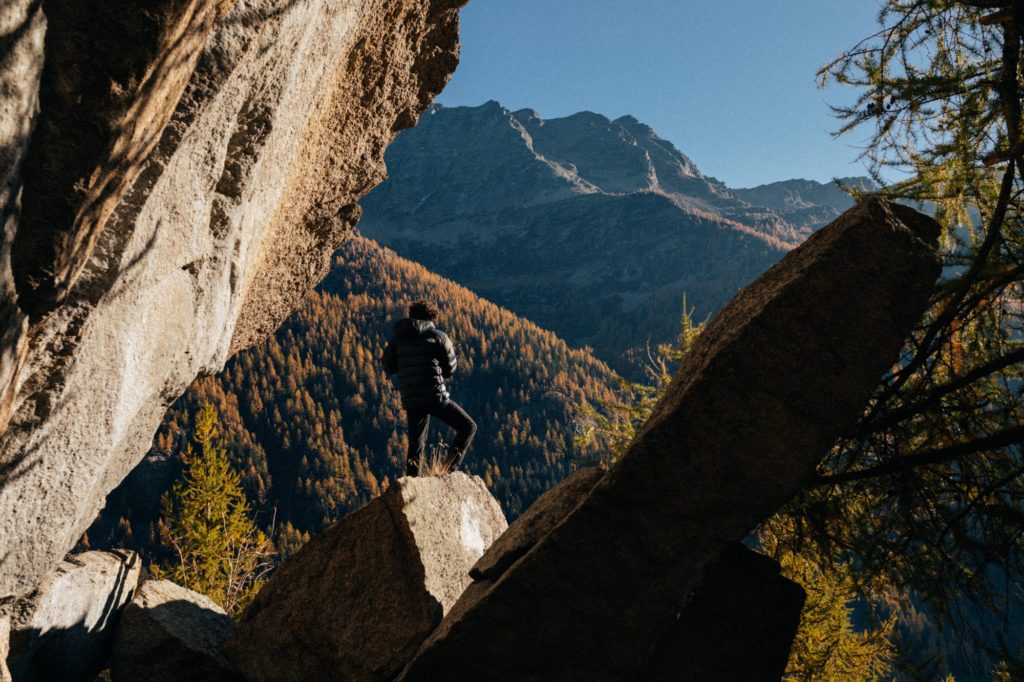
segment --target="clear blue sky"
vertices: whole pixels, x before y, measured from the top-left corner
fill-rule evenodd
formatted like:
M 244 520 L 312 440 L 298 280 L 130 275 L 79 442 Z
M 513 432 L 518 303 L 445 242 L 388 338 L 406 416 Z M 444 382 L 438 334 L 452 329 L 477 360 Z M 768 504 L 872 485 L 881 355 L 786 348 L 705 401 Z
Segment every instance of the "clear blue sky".
M 461 13 L 462 58 L 454 77 L 437 101 L 447 106 L 478 105 L 493 98 L 509 109 L 534 108 L 543 118 L 555 118 L 588 109 L 613 118 L 630 113 L 649 125 L 693 160 L 703 172 L 737 188 L 796 177 L 825 181 L 835 177 L 864 174 L 856 159 L 864 134 L 833 139 L 829 133 L 838 127 L 826 104 L 849 101 L 853 93 L 834 86 L 822 91 L 815 86 L 815 73 L 820 66 L 876 29 L 877 0 L 511 0 L 470 0 Z

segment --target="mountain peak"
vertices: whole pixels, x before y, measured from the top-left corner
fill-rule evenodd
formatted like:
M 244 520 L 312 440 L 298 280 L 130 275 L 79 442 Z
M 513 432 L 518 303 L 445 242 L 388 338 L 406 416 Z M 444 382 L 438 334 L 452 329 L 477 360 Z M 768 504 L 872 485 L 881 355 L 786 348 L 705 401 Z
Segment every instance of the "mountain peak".
M 530 108 L 524 108 L 513 112 L 513 116 L 520 121 L 536 121 L 541 125 L 543 125 L 544 121 L 536 111 Z
M 838 203 L 853 204 L 837 188 L 799 180 L 751 190 L 733 190 L 705 175 L 682 152 L 633 115 L 612 119 L 589 111 L 547 120 L 528 107 L 511 112 L 494 101 L 481 106 L 438 109 L 418 126 L 400 134 L 386 154 L 391 178 L 364 198 L 360 229 L 401 253 L 556 332 L 574 344 L 588 344 L 612 362 L 627 348 L 642 347 L 649 336 L 661 342 L 677 333 L 684 291 L 701 316 L 714 310 L 813 230 L 839 215 Z
M 852 203 L 838 188 L 808 181 L 787 181 L 744 190 L 732 190 L 716 179 L 704 175 L 690 158 L 632 114 L 612 119 L 592 111 L 581 111 L 568 116 L 545 119 L 533 108 L 520 108 L 513 112 L 494 99 L 478 106 L 445 107 L 435 103 L 421 119 L 420 125 L 400 134 L 386 154 L 392 180 L 378 187 L 367 199 L 403 203 L 413 200 L 408 192 L 392 193 L 393 183 L 429 181 L 430 187 L 407 211 L 442 225 L 453 211 L 510 211 L 522 206 L 552 204 L 580 195 L 603 194 L 613 196 L 644 193 L 665 196 L 691 215 L 718 216 L 741 230 L 753 232 L 790 247 L 796 245 L 815 228 L 826 223 Z

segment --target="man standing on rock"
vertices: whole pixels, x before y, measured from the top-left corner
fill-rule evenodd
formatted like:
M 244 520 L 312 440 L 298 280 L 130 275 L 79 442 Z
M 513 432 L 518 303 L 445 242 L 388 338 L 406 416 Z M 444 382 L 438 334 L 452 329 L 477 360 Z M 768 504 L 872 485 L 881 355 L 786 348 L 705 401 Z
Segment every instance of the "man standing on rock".
M 449 337 L 434 326 L 440 312 L 435 305 L 425 300 L 417 300 L 408 307 L 408 316 L 393 324 L 393 337 L 384 349 L 382 360 L 386 374 L 398 374 L 400 395 L 408 424 L 408 449 L 406 469 L 406 476 L 418 476 L 423 467 L 423 461 L 430 416 L 436 417 L 456 431 L 456 435 L 444 461 L 444 471 L 454 471 L 459 467 L 476 431 L 476 424 L 460 406 L 450 399 L 445 380 L 451 378 L 457 366 L 456 355 Z

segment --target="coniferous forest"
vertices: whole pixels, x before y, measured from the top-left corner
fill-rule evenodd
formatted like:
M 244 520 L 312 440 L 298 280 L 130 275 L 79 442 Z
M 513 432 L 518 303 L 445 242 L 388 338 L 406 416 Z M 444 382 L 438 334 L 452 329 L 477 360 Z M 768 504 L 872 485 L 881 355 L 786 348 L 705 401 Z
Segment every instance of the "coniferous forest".
M 422 297 L 436 301 L 442 311 L 438 326 L 448 332 L 456 348 L 459 365 L 450 387 L 454 397 L 478 423 L 478 431 L 463 468 L 483 478 L 511 520 L 556 482 L 596 456 L 596 449 L 574 445 L 574 406 L 585 399 L 611 398 L 611 370 L 583 350 L 570 348 L 556 336 L 364 238 L 355 237 L 335 254 L 332 272 L 270 339 L 232 358 L 220 374 L 199 378 L 167 413 L 146 459 L 109 498 L 107 507 L 86 536 L 91 546 L 130 546 L 159 557 L 160 497 L 185 467 L 181 457 L 195 416 L 207 401 L 218 411 L 225 445 L 262 526 L 273 537 L 282 558 L 332 522 L 364 504 L 405 471 L 406 429 L 396 384 L 383 373 L 379 360 L 394 321 L 404 316 L 407 303 Z M 438 450 L 448 430 L 434 422 L 427 451 Z

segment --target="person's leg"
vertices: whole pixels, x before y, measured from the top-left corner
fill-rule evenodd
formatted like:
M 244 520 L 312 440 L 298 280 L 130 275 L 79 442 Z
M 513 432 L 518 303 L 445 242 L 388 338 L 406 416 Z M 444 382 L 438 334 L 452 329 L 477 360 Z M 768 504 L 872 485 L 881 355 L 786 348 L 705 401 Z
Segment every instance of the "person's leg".
M 423 467 L 423 461 L 430 417 L 428 412 L 420 410 L 406 410 L 408 429 L 408 449 L 406 467 L 406 476 L 418 476 Z
M 445 467 L 447 471 L 454 471 L 459 467 L 477 430 L 477 425 L 459 405 L 453 401 L 449 400 L 438 408 L 430 413 L 436 417 L 456 431 L 455 438 L 449 450 L 445 460 Z

